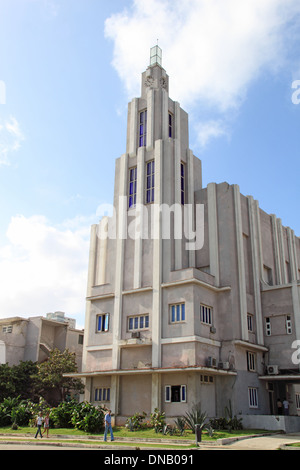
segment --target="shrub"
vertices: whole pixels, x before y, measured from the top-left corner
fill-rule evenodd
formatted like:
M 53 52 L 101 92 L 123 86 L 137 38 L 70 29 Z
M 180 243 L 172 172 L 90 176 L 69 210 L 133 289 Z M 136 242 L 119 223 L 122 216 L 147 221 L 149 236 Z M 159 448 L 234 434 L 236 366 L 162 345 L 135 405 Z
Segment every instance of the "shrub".
M 151 427 L 154 427 L 155 431 L 155 432 L 159 432 L 163 431 L 165 424 L 165 412 L 161 412 L 158 408 L 155 408 L 154 412 L 150 414 L 150 421 Z
M 229 430 L 230 432 L 233 430 L 242 430 L 243 428 L 242 422 L 242 418 L 237 418 L 236 414 L 233 417 L 231 402 L 229 399 L 229 404 L 225 407 L 224 412 L 225 417 L 223 417 L 212 419 L 210 421 L 211 426 L 216 430 Z
M 94 407 L 91 403 L 87 402 L 83 402 L 74 406 L 71 421 L 74 427 L 80 430 L 87 432 L 94 433 L 101 432 L 104 427 L 104 420 L 105 408 L 101 407 Z
M 191 429 L 195 434 L 195 426 L 198 425 L 200 426 L 200 429 L 203 429 L 205 425 L 207 417 L 206 413 L 201 411 L 201 407 L 200 403 L 193 405 L 191 412 L 187 412 L 184 417 L 186 424 L 190 430 Z
M 185 430 L 186 422 L 185 418 L 183 417 L 178 417 L 177 420 L 174 421 L 176 426 L 179 431 L 181 436 L 183 436 Z
M 147 415 L 147 413 L 145 412 L 139 413 L 137 412 L 131 417 L 126 420 L 126 424 L 129 429 L 133 431 L 134 430 L 140 429 L 142 425 L 142 423 Z
M 63 402 L 59 404 L 56 408 L 52 408 L 50 412 L 50 420 L 52 425 L 57 428 L 72 428 L 73 426 L 72 421 L 72 417 L 74 410 L 74 409 L 77 405 L 77 402 L 71 401 L 69 402 Z

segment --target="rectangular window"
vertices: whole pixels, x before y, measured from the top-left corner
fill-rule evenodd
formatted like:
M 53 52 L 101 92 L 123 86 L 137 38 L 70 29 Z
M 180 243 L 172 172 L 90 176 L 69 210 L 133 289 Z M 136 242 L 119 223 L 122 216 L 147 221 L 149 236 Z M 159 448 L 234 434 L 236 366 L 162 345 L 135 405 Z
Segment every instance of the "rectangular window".
M 109 314 L 107 313 L 105 314 L 103 314 L 97 315 L 96 320 L 96 331 L 99 332 L 107 332 L 109 329 Z
M 291 317 L 292 316 L 288 315 L 286 317 L 286 330 L 287 334 L 292 334 L 292 324 Z
M 175 323 L 184 322 L 185 320 L 185 303 L 180 303 L 182 304 L 175 304 L 170 306 L 170 311 L 171 319 L 170 317 L 171 323 Z
M 253 332 L 254 328 L 253 327 L 253 315 L 247 314 L 247 322 L 248 330 L 249 332 Z
M 151 162 L 146 163 L 146 203 L 152 203 L 154 202 L 154 198 L 155 178 L 155 164 L 154 160 L 150 161 Z
M 172 138 L 173 136 L 173 115 L 170 113 L 169 112 L 168 119 L 168 124 L 169 134 L 169 138 Z
M 104 402 L 105 401 L 110 401 L 110 388 L 96 388 L 95 391 L 94 397 L 94 401 Z
M 296 393 L 295 395 L 296 403 L 296 407 L 298 411 L 300 408 L 300 394 L 298 393 Z
M 128 318 L 128 330 L 131 331 L 147 329 L 149 328 L 149 315 L 141 315 L 137 316 L 132 316 Z
M 266 317 L 265 322 L 265 326 L 266 336 L 271 336 L 271 326 L 270 317 Z
M 129 208 L 134 207 L 135 207 L 136 203 L 137 187 L 137 167 L 136 167 L 129 169 L 129 197 L 128 206 Z
M 78 343 L 79 345 L 83 345 L 83 341 L 84 337 L 83 335 L 79 334 L 78 339 Z
M 186 385 L 178 385 L 174 386 L 168 385 L 165 388 L 165 402 L 180 402 L 185 403 L 187 400 L 187 392 Z
M 264 265 L 263 268 L 263 280 L 264 280 L 266 284 L 270 285 L 274 284 L 273 283 L 272 269 L 267 266 Z
M 181 162 L 181 204 L 184 205 L 185 203 L 185 164 Z
M 204 305 L 200 305 L 200 316 L 201 322 L 210 325 L 212 325 L 212 307 L 209 307 Z
M 2 331 L 4 333 L 12 333 L 12 329 L 13 329 L 12 325 L 8 325 L 10 326 L 3 326 Z
M 200 377 L 200 383 L 205 384 L 212 384 L 214 382 L 213 377 L 214 376 L 204 375 L 201 374 Z
M 257 388 L 249 387 L 248 390 L 248 394 L 249 408 L 258 408 L 258 390 Z
M 147 126 L 147 110 L 140 112 L 139 127 L 139 147 L 143 147 L 146 146 Z
M 252 372 L 256 370 L 256 357 L 255 353 L 248 351 L 247 352 L 247 369 Z

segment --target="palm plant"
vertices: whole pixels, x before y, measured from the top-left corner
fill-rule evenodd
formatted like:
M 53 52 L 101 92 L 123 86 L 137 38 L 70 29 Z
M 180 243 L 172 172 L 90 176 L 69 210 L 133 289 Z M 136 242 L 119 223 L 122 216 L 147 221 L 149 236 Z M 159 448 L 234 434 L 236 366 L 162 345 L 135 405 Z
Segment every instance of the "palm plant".
M 198 435 L 197 440 L 201 441 L 201 435 L 204 428 L 206 428 L 206 424 L 207 416 L 206 412 L 202 412 L 201 409 L 201 403 L 196 403 L 198 404 L 194 404 L 190 412 L 187 412 L 184 417 L 186 424 L 192 431 L 194 434 L 196 431 L 196 425 L 198 429 L 197 437 Z

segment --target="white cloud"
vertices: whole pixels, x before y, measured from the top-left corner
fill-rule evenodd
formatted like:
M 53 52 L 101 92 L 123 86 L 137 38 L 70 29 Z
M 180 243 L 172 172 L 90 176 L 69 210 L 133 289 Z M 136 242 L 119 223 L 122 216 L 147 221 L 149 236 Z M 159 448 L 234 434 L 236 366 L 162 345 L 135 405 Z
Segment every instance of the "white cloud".
M 72 228 L 53 227 L 44 216 L 34 216 L 26 218 L 22 214 L 11 218 L 7 233 L 8 243 L 0 249 L 0 283 L 1 287 L 0 306 L 0 317 L 43 315 L 50 311 L 65 311 L 66 315 L 77 319 L 77 326 L 84 326 L 84 321 L 90 227 L 73 224 Z
M 211 139 L 223 136 L 229 136 L 226 127 L 222 121 L 218 120 L 211 120 L 204 122 L 200 122 L 195 125 L 195 132 L 198 142 L 202 148 L 206 147 L 208 143 Z
M 22 141 L 24 140 L 24 136 L 20 128 L 20 125 L 15 117 L 11 116 L 9 119 L 4 120 L 2 124 L 0 122 L 0 165 L 10 165 L 10 158 L 11 154 L 19 149 Z
M 291 25 L 300 11 L 299 0 L 203 0 L 134 0 L 131 8 L 113 15 L 105 21 L 105 35 L 114 41 L 114 50 L 113 65 L 124 82 L 129 98 L 139 95 L 140 83 L 140 73 L 146 69 L 150 47 L 156 44 L 157 37 L 163 50 L 163 66 L 171 77 L 170 86 L 170 96 L 191 109 L 199 106 L 199 103 L 207 103 L 222 112 L 238 108 L 244 99 L 250 84 L 265 70 L 276 71 L 285 64 L 285 48 L 292 45 L 292 37 L 295 32 Z

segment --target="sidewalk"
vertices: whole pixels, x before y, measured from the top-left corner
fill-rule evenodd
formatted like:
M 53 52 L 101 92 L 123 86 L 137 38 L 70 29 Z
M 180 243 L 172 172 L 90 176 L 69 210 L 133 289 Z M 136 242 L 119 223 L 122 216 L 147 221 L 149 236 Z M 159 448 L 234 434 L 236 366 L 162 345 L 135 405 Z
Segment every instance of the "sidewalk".
M 25 446 L 37 446 L 41 449 L 44 447 L 65 448 L 99 450 L 133 450 L 138 448 L 142 450 L 157 450 L 164 449 L 175 450 L 180 446 L 181 450 L 276 450 L 294 442 L 300 442 L 300 433 L 295 433 L 291 434 L 282 434 L 262 435 L 227 438 L 215 441 L 205 441 L 200 443 L 197 449 L 194 440 L 148 439 L 126 438 L 119 438 L 112 443 L 109 441 L 104 443 L 102 436 L 85 436 L 52 435 L 47 439 L 47 437 L 34 439 L 34 436 L 26 434 L 0 434 L 0 446 L 12 444 L 17 445 L 21 448 Z

